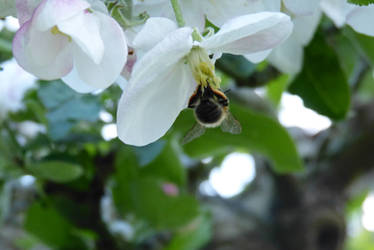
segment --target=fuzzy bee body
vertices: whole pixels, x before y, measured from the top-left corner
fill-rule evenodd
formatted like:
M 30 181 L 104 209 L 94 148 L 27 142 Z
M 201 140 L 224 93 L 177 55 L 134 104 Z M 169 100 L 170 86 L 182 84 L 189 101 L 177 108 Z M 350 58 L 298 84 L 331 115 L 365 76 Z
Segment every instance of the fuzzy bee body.
M 229 103 L 227 98 L 224 93 L 218 90 L 212 89 L 209 85 L 205 86 L 199 85 L 194 93 L 191 97 L 189 101 L 188 107 L 194 109 L 194 113 L 197 121 L 201 124 L 206 127 L 215 127 L 219 126 L 226 117 Z
M 188 105 L 188 107 L 194 109 L 194 114 L 197 122 L 193 128 L 187 133 L 183 139 L 183 144 L 187 143 L 199 137 L 205 133 L 205 127 L 212 128 L 220 126 L 222 131 L 234 134 L 238 134 L 241 132 L 241 128 L 240 124 L 231 114 L 228 109 L 229 101 L 225 94 L 221 91 L 213 88 L 208 84 L 207 86 L 199 85 L 194 93 L 190 98 Z

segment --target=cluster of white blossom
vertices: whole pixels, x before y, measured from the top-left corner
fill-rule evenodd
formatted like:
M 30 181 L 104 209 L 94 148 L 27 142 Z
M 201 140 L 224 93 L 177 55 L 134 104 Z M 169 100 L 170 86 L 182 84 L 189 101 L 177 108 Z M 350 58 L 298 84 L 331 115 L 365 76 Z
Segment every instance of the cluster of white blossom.
M 324 12 L 339 27 L 348 24 L 358 32 L 374 36 L 374 30 L 371 25 L 374 12 L 374 6 L 360 7 L 346 2 L 346 0 L 212 0 L 208 1 L 190 0 L 116 0 L 120 3 L 126 4 L 132 8 L 130 12 L 132 16 L 147 12 L 149 17 L 145 22 L 125 27 L 122 20 L 117 20 L 124 15 L 113 15 L 107 8 L 114 1 L 86 0 L 0 0 L 0 16 L 12 15 L 18 18 L 20 25 L 13 42 L 13 54 L 19 65 L 27 71 L 41 79 L 51 80 L 60 78 L 74 90 L 85 93 L 106 88 L 115 82 L 123 82 L 123 93 L 118 106 L 117 121 L 119 138 L 125 143 L 135 145 L 145 145 L 154 141 L 164 135 L 187 104 L 197 85 L 206 81 L 219 86 L 219 80 L 214 71 L 214 62 L 224 53 L 242 55 L 252 62 L 257 63 L 267 58 L 270 63 L 285 73 L 296 74 L 301 70 L 303 58 L 303 48 L 310 42 Z M 213 26 L 219 30 L 215 32 L 206 26 Z

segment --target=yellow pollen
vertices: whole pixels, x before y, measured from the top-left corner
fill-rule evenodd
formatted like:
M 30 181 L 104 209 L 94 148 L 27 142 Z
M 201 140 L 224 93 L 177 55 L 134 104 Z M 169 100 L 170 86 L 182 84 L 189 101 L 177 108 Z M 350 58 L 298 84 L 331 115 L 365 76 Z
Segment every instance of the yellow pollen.
M 215 89 L 219 89 L 220 85 L 221 79 L 215 75 L 215 69 L 214 65 L 211 61 L 207 53 L 204 49 L 197 47 L 196 47 L 192 49 L 187 58 L 187 60 L 189 64 L 194 77 L 197 82 L 198 83 L 204 86 L 210 85 L 211 87 Z
M 72 38 L 68 35 L 60 31 L 56 25 L 51 28 L 51 33 L 54 35 L 61 35 L 67 37 L 69 42 L 73 41 L 72 40 Z

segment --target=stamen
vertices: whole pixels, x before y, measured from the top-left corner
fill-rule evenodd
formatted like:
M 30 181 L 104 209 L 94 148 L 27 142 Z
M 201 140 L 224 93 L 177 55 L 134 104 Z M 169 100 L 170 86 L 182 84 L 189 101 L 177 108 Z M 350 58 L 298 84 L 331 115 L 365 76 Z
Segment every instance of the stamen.
M 61 35 L 67 37 L 69 42 L 72 42 L 72 38 L 68 35 L 60 31 L 56 25 L 52 27 L 51 30 L 50 30 L 53 35 Z
M 221 80 L 215 73 L 215 69 L 214 65 L 209 57 L 207 52 L 203 49 L 198 47 L 193 48 L 188 56 L 187 60 L 190 66 L 192 72 L 196 81 L 204 87 L 208 85 L 215 89 L 219 89 Z

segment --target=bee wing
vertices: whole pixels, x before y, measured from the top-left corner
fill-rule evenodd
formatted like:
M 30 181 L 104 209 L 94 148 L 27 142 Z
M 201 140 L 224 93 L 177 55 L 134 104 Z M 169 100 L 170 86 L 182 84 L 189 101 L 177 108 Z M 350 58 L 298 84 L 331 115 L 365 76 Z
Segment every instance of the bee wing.
M 240 134 L 242 130 L 242 128 L 240 124 L 233 116 L 229 111 L 227 114 L 227 116 L 224 121 L 223 121 L 221 125 L 221 129 L 223 132 L 227 132 L 233 134 Z
M 205 127 L 198 123 L 196 123 L 187 133 L 184 137 L 182 141 L 182 143 L 183 145 L 188 143 L 197 138 L 201 136 L 205 133 Z

